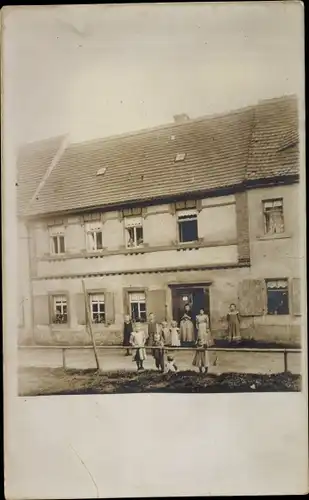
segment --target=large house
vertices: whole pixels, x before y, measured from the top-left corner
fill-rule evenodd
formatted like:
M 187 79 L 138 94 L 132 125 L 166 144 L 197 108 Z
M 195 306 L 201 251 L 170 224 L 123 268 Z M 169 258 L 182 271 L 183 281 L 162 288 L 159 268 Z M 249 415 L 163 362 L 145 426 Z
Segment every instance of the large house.
M 20 150 L 18 162 L 18 195 L 20 267 L 20 342 L 80 344 L 91 342 L 86 326 L 86 310 L 82 283 L 84 279 L 92 317 L 93 330 L 98 343 L 121 343 L 123 316 L 127 313 L 145 320 L 150 312 L 154 312 L 158 320 L 179 320 L 185 303 L 190 302 L 195 314 L 202 306 L 209 315 L 214 336 L 225 336 L 227 311 L 230 303 L 236 303 L 242 317 L 242 336 L 260 339 L 298 341 L 300 337 L 299 180 L 298 117 L 296 96 L 262 101 L 257 105 L 221 115 L 190 120 L 186 115 L 177 116 L 173 124 L 119 136 L 71 145 L 65 136 L 25 146 Z

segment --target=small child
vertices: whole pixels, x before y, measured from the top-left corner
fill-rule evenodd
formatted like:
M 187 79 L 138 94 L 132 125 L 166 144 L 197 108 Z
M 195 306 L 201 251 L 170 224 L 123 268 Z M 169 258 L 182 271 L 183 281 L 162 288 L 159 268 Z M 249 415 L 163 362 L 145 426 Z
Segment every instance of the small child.
M 180 333 L 179 335 L 180 330 L 177 326 L 177 323 L 174 319 L 171 323 L 170 334 L 171 346 L 178 347 L 180 346 Z
M 123 336 L 123 346 L 125 346 L 127 347 L 126 354 L 124 355 L 128 356 L 130 355 L 130 351 L 129 349 L 130 343 L 130 339 L 133 329 L 133 325 L 131 319 L 129 315 L 125 315 L 124 319 Z
M 228 334 L 229 342 L 237 341 L 237 342 L 241 341 L 240 330 L 240 318 L 239 313 L 234 303 L 232 303 L 229 308 L 229 311 L 227 315 L 228 329 Z
M 141 324 L 139 318 L 135 324 L 134 331 L 132 331 L 130 339 L 130 343 L 133 348 L 133 360 L 136 362 L 138 371 L 142 370 L 144 369 L 143 364 L 144 360 L 146 360 L 146 351 L 145 346 L 146 340 L 146 336 L 145 332 L 141 328 Z
M 161 370 L 161 372 L 164 372 L 165 361 L 164 358 L 165 358 L 164 353 L 164 342 L 162 333 L 158 332 L 157 331 L 154 335 L 153 340 L 153 346 L 162 347 L 162 349 L 159 348 L 153 349 L 153 356 L 155 360 L 155 364 L 157 369 Z
M 198 337 L 196 344 L 197 345 L 197 349 L 194 356 L 193 362 L 193 366 L 195 366 L 199 368 L 200 373 L 207 372 L 209 363 L 207 350 L 206 352 L 205 347 L 204 339 L 202 337 Z
M 167 374 L 169 372 L 175 372 L 179 369 L 178 368 L 175 363 L 173 356 L 169 355 L 170 356 L 167 356 L 166 370 Z
M 162 335 L 164 342 L 165 345 L 169 346 L 171 343 L 170 334 L 170 330 L 166 321 L 163 321 L 161 324 L 161 329 Z

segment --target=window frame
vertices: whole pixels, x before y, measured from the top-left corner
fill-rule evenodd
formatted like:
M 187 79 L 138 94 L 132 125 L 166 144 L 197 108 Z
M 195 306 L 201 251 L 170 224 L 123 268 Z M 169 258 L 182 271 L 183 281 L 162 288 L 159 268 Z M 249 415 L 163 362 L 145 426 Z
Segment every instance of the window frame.
M 66 252 L 65 231 L 65 225 L 61 224 L 63 225 L 58 225 L 50 226 L 49 228 L 50 248 L 50 252 L 52 256 L 64 255 Z M 55 249 L 54 238 L 56 238 L 58 250 L 60 250 L 61 246 L 60 242 L 60 238 L 63 238 L 63 245 L 64 251 L 62 252 L 60 251 L 56 252 Z
M 266 278 L 265 280 L 266 292 L 266 315 L 268 316 L 275 317 L 290 316 L 291 314 L 292 309 L 291 305 L 292 293 L 290 284 L 290 280 L 287 278 Z M 279 313 L 270 312 L 269 309 L 269 299 L 268 290 L 269 292 L 268 283 L 271 282 L 286 282 L 286 288 L 282 288 L 282 291 L 286 291 L 287 293 L 287 312 Z M 272 290 L 272 291 L 280 293 L 280 288 L 276 288 Z
M 142 215 L 135 215 L 133 216 L 132 215 L 124 217 L 124 232 L 125 248 L 128 249 L 138 249 L 143 248 L 145 244 L 144 239 L 144 219 Z M 140 219 L 140 224 L 138 224 L 131 226 L 127 226 L 127 222 L 131 219 L 137 218 Z M 136 244 L 138 243 L 137 236 L 137 229 L 141 229 L 142 231 L 142 243 L 140 244 Z M 134 236 L 133 241 L 133 245 L 129 245 L 130 238 L 129 234 L 129 230 L 133 230 L 133 234 Z
M 190 244 L 194 244 L 198 242 L 199 242 L 198 219 L 198 210 L 195 208 L 188 208 L 184 209 L 180 209 L 176 210 L 177 226 L 177 239 L 178 243 L 183 245 Z M 191 221 L 195 221 L 196 223 L 196 239 L 185 241 L 182 240 L 182 236 L 183 230 L 181 226 L 185 223 Z M 192 214 L 185 215 L 181 215 L 182 212 L 190 212 L 191 210 Z M 187 217 L 187 219 L 182 219 L 181 221 L 180 217 Z
M 283 197 L 278 197 L 276 198 L 263 199 L 262 201 L 263 223 L 263 228 L 264 236 L 267 237 L 286 234 L 285 233 L 286 231 L 285 222 L 284 205 L 284 201 Z M 272 209 L 274 209 L 275 208 L 274 203 L 277 202 L 281 202 L 282 218 L 283 223 L 283 227 L 282 231 L 270 232 L 272 231 L 267 231 L 267 213 L 268 213 L 272 211 L 267 212 L 265 205 L 268 203 L 272 203 L 273 205 Z
M 85 228 L 86 248 L 87 252 L 91 253 L 92 252 L 101 252 L 104 250 L 103 241 L 103 225 L 101 220 L 95 220 L 93 221 L 86 221 L 84 224 Z M 95 249 L 91 249 L 89 243 L 89 235 L 95 235 L 94 242 L 95 240 Z M 97 234 L 101 232 L 101 248 L 97 248 Z
M 93 325 L 106 325 L 106 303 L 105 292 L 104 292 L 100 290 L 98 291 L 89 291 L 87 292 L 88 296 L 88 300 L 91 316 L 91 321 Z M 104 321 L 94 321 L 94 313 L 92 309 L 92 304 L 91 297 L 94 296 L 103 296 L 104 312 Z M 103 314 L 98 312 L 97 314 Z M 99 306 L 99 301 L 98 304 Z
M 67 329 L 70 325 L 71 318 L 70 311 L 70 300 L 69 293 L 66 291 L 54 291 L 56 292 L 51 292 L 48 294 L 49 298 L 49 324 L 53 327 L 67 327 Z M 66 301 L 67 313 L 67 318 L 66 322 L 62 323 L 58 323 L 54 322 L 55 312 L 54 305 L 54 301 L 57 297 L 65 297 Z
M 145 321 L 143 321 L 143 323 L 147 323 L 148 305 L 147 306 L 148 300 L 148 288 L 129 287 L 123 289 L 124 310 L 126 314 L 129 314 L 132 320 L 133 323 L 135 321 L 134 320 L 132 316 L 131 306 L 130 295 L 133 294 L 144 294 L 145 298 Z

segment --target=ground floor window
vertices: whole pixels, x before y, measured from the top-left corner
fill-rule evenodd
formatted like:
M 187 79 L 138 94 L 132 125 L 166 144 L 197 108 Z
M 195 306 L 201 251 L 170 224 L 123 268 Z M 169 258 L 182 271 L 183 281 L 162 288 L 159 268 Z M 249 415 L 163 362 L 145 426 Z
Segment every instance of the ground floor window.
M 53 323 L 58 324 L 66 324 L 68 320 L 67 300 L 66 296 L 59 295 L 53 297 Z
M 285 279 L 281 280 L 266 280 L 267 292 L 267 313 L 270 315 L 285 315 L 289 314 L 289 300 L 288 281 Z
M 105 305 L 104 294 L 91 294 L 90 297 L 90 306 L 92 322 L 95 323 L 105 323 Z
M 129 293 L 130 311 L 133 321 L 135 321 L 139 318 L 142 321 L 146 321 L 147 316 L 146 313 L 146 300 L 145 293 L 141 292 L 137 293 Z

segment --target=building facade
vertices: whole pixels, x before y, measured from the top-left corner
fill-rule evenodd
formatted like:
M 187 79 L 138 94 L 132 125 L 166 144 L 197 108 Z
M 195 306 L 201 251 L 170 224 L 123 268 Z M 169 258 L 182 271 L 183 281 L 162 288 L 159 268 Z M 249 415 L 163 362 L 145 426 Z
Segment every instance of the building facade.
M 296 101 L 293 97 L 269 101 L 254 107 L 220 117 L 193 120 L 131 135 L 78 145 L 67 145 L 61 137 L 52 154 L 40 156 L 40 166 L 45 162 L 36 181 L 21 176 L 20 229 L 20 341 L 42 344 L 83 344 L 91 342 L 86 325 L 86 307 L 83 286 L 84 282 L 92 320 L 93 330 L 97 343 L 121 344 L 124 313 L 146 321 L 149 313 L 153 311 L 159 321 L 179 320 L 185 303 L 191 303 L 194 315 L 203 307 L 209 315 L 214 337 L 226 336 L 226 317 L 229 305 L 235 302 L 242 317 L 242 336 L 259 339 L 298 342 L 300 338 L 300 267 L 298 214 L 299 196 L 298 167 L 298 130 Z M 21 162 L 20 171 L 24 172 L 34 164 L 31 154 L 27 161 Z

